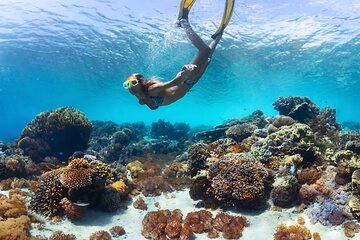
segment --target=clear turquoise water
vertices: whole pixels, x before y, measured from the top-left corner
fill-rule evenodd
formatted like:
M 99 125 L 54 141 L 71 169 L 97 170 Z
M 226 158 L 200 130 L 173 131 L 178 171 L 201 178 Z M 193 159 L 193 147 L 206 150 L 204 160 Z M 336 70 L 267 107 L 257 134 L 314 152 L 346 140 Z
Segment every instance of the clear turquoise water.
M 201 80 L 186 97 L 172 105 L 152 111 L 141 105 L 121 87 L 123 79 L 132 72 L 141 72 L 147 77 L 158 76 L 166 80 L 172 79 L 182 66 L 190 61 L 195 52 L 182 30 L 175 27 L 174 22 L 177 16 L 179 0 L 130 1 L 120 0 L 53 0 L 41 1 L 19 0 L 1 0 L 0 5 L 0 139 L 16 137 L 24 126 L 39 112 L 70 105 L 84 112 L 91 120 L 136 121 L 151 122 L 161 118 L 174 122 L 185 121 L 194 126 L 201 124 L 213 125 L 221 123 L 226 119 L 242 117 L 259 108 L 269 115 L 275 115 L 272 104 L 279 96 L 299 95 L 308 96 L 321 107 L 329 106 L 337 109 L 338 121 L 360 121 L 359 101 L 360 80 L 360 2 L 356 0 L 310 0 L 278 1 L 253 0 L 237 1 L 233 17 L 206 73 Z M 221 18 L 224 0 L 198 0 L 189 18 L 196 31 L 208 42 Z

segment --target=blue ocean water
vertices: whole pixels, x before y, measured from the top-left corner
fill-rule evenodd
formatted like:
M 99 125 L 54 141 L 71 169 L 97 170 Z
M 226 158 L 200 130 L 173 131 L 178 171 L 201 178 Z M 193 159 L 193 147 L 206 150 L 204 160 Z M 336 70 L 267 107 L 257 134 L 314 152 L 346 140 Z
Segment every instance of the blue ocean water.
M 133 122 L 142 121 L 149 123 L 160 118 L 173 122 L 185 121 L 194 126 L 202 124 L 209 125 L 221 124 L 226 119 L 244 117 L 258 108 L 268 115 L 276 114 L 271 105 L 278 97 L 294 95 L 308 96 L 321 107 L 329 106 L 336 109 L 338 121 L 360 121 L 359 103 L 360 81 L 360 5 L 359 0 L 295 0 L 291 1 L 281 0 L 272 1 L 256 0 L 237 1 L 233 17 L 213 57 L 212 62 L 200 82 L 180 101 L 154 111 L 138 104 L 137 100 L 122 88 L 122 82 L 131 72 L 139 72 L 147 77 L 160 76 L 164 81 L 172 79 L 185 63 L 189 63 L 196 51 L 191 45 L 182 29 L 176 28 L 174 23 L 178 12 L 179 0 L 130 1 L 120 0 L 53 0 L 41 1 L 19 0 L 1 0 L 0 5 L 0 139 L 16 138 L 23 127 L 39 112 L 70 105 L 85 113 L 92 120 L 111 120 L 117 122 Z M 221 19 L 224 1 L 216 0 L 197 0 L 190 15 L 190 23 L 207 43 Z

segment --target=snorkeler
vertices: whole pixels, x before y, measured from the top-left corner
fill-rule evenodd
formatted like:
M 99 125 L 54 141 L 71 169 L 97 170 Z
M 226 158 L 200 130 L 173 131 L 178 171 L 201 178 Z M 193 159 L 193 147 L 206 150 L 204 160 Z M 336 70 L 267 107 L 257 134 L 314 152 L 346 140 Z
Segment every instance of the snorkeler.
M 182 98 L 199 80 L 205 71 L 209 63 L 217 45 L 221 38 L 224 30 L 230 21 L 234 6 L 235 0 L 226 0 L 225 8 L 221 23 L 215 33 L 211 36 L 213 40 L 210 45 L 206 45 L 204 42 L 191 27 L 188 20 L 188 15 L 195 1 L 196 0 L 182 0 L 180 6 L 180 10 L 177 23 L 179 27 L 184 29 L 189 39 L 198 50 L 198 51 L 191 63 L 183 66 L 180 72 L 172 80 L 165 82 L 155 79 L 150 79 L 146 80 L 142 75 L 137 73 L 131 74 L 123 84 L 123 87 L 129 90 L 129 92 L 137 97 L 141 105 L 146 104 L 150 109 L 154 110 L 161 106 L 168 105 Z

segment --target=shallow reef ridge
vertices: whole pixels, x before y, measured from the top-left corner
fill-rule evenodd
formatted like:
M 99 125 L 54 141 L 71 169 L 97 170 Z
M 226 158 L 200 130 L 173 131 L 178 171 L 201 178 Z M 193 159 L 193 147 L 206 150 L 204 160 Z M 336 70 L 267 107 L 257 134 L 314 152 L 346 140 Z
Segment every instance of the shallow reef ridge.
M 23 130 L 20 136 L 13 142 L 0 144 L 0 239 L 12 240 L 25 239 L 39 240 L 46 239 L 160 239 L 252 239 L 262 226 L 261 239 L 287 240 L 310 239 L 356 239 L 360 237 L 360 131 L 347 130 L 356 123 L 347 123 L 344 129 L 336 120 L 336 110 L 331 108 L 322 109 L 305 96 L 280 97 L 273 105 L 280 114 L 272 117 L 265 116 L 261 110 L 254 111 L 251 115 L 237 119 L 230 119 L 215 127 L 192 128 L 186 123 L 170 123 L 162 118 L 148 126 L 142 122 L 117 124 L 113 122 L 89 121 L 83 113 L 71 107 L 64 107 L 38 114 Z

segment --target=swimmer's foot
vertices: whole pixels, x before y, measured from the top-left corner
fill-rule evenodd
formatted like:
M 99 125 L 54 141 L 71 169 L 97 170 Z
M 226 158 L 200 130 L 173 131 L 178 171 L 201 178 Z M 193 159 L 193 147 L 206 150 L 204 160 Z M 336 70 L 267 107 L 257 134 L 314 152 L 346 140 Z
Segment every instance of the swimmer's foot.
M 236 0 L 226 0 L 225 8 L 224 11 L 222 19 L 220 24 L 218 28 L 215 33 L 211 36 L 214 41 L 217 37 L 221 36 L 224 30 L 229 23 L 230 22 L 234 7 L 235 1 Z
M 176 22 L 178 27 L 180 27 L 184 29 L 188 27 L 189 25 L 188 19 L 181 19 Z
M 177 20 L 177 23 L 178 27 L 181 27 L 181 20 L 186 19 L 186 20 L 188 19 L 188 15 L 192 7 L 196 0 L 181 0 L 179 12 Z

